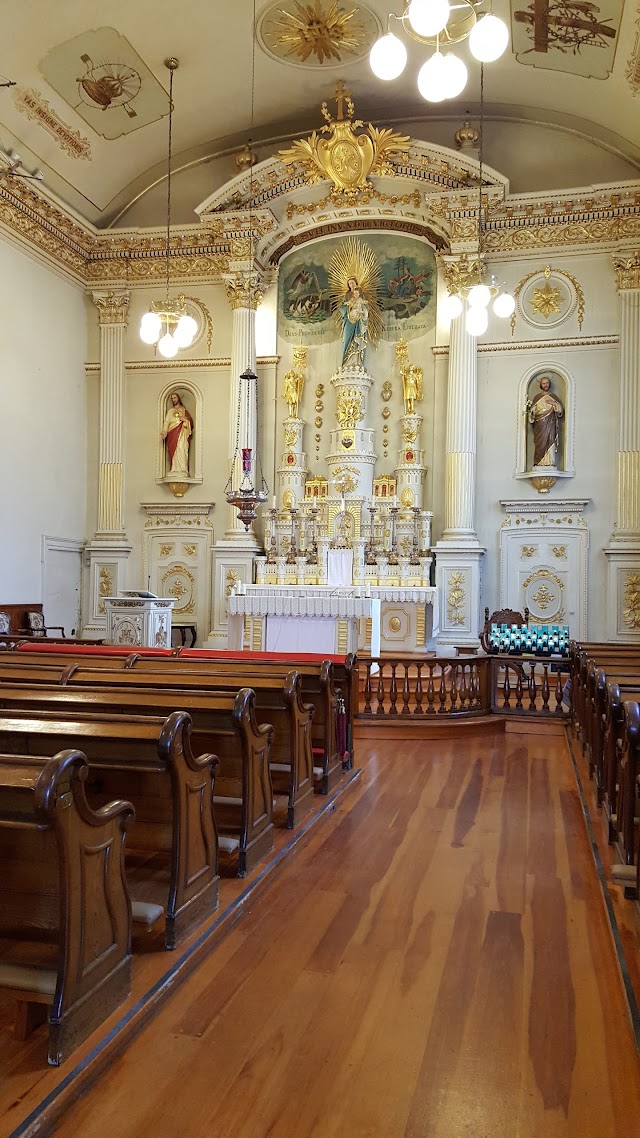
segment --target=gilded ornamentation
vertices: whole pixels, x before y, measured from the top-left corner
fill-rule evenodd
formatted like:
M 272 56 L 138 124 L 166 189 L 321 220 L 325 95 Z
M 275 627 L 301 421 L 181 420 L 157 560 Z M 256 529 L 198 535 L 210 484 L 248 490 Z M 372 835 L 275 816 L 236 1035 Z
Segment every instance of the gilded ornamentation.
M 555 598 L 554 593 L 549 590 L 547 586 L 543 583 L 539 587 L 537 592 L 533 595 L 532 599 L 536 602 L 542 612 L 545 612 L 549 605 Z
M 290 417 L 297 418 L 299 414 L 299 409 L 304 387 L 307 358 L 307 348 L 301 346 L 294 349 L 293 367 L 283 377 L 283 399 L 287 404 Z
M 337 420 L 340 427 L 353 429 L 364 417 L 364 395 L 357 387 L 342 387 L 338 393 L 337 408 Z
M 316 385 L 315 394 L 316 398 L 322 398 L 325 392 L 325 388 L 324 384 L 320 383 Z
M 634 572 L 627 573 L 624 584 L 623 613 L 623 619 L 624 623 L 628 628 L 633 629 L 640 628 L 640 574 Z
M 458 256 L 443 256 L 442 260 L 447 288 L 450 294 L 457 293 L 462 289 L 477 282 L 481 277 L 483 270 L 483 259 L 477 256 L 469 256 L 464 253 Z M 475 236 L 475 221 L 474 224 L 474 232 L 464 236 Z
M 401 504 L 408 509 L 413 508 L 415 504 L 415 495 L 414 490 L 410 487 L 405 487 L 401 495 Z
M 160 556 L 163 557 L 169 556 L 173 551 L 174 547 L 173 544 L 162 544 L 160 547 Z
M 522 546 L 521 550 L 522 556 L 526 558 L 530 558 L 536 554 L 537 550 L 537 546 Z
M 183 497 L 186 492 L 189 488 L 189 483 L 183 482 L 169 482 L 168 485 L 170 490 L 174 495 L 174 496 L 179 498 Z
M 213 322 L 210 311 L 204 302 L 200 299 L 196 297 L 184 295 L 183 299 L 186 301 L 191 301 L 202 314 L 205 320 L 207 349 L 210 355 L 211 352 L 213 337 Z
M 289 510 L 295 507 L 295 497 L 291 489 L 286 489 L 283 495 L 283 507 L 288 510 Z
M 186 556 L 192 557 L 196 555 L 197 551 L 197 546 L 193 544 L 183 545 L 183 550 Z
M 640 250 L 636 250 L 628 254 L 618 254 L 613 256 L 613 264 L 616 275 L 618 290 L 629 289 L 636 289 L 640 288 Z
M 78 159 L 92 159 L 90 141 L 79 132 L 74 130 L 65 123 L 51 107 L 49 103 L 39 92 L 32 88 L 26 89 L 18 87 L 14 92 L 13 98 L 17 109 L 26 115 L 29 119 L 37 121 L 49 134 L 53 136 L 63 151 L 73 158 Z
M 256 309 L 263 299 L 265 288 L 264 283 L 257 273 L 248 273 L 225 277 L 225 282 L 227 298 L 232 309 L 241 308 Z
M 390 380 L 384 380 L 381 390 L 381 397 L 383 401 L 388 402 L 392 397 L 392 386 Z
M 383 433 L 387 434 L 389 431 L 389 427 L 387 423 L 386 422 L 383 426 Z
M 541 314 L 545 318 L 553 314 L 559 314 L 561 310 L 562 291 L 556 287 L 551 287 L 547 280 L 543 288 L 535 288 L 531 302 L 532 311 L 537 314 Z
M 557 611 L 552 615 L 561 620 L 561 597 L 564 584 L 562 580 L 548 569 L 541 568 L 530 575 L 523 583 L 524 597 L 524 602 L 531 609 L 533 604 L 537 605 L 541 613 L 545 612 L 554 602 L 557 606 Z M 529 597 L 527 591 L 531 585 L 537 585 L 537 591 Z M 549 587 L 552 582 L 557 587 L 558 595 Z M 533 613 L 535 619 L 537 614 Z
M 389 407 L 385 406 L 382 411 L 382 417 L 385 421 L 386 420 L 390 417 L 391 412 Z
M 455 571 L 450 574 L 447 584 L 448 588 L 446 601 L 447 605 L 447 618 L 450 625 L 459 626 L 465 624 L 465 619 L 464 608 L 466 596 L 465 590 L 463 587 L 465 579 L 463 572 Z
M 566 559 L 567 555 L 566 546 L 563 545 L 559 546 L 552 546 L 551 549 L 554 555 L 558 559 Z
M 98 589 L 100 600 L 98 607 L 98 611 L 101 615 L 105 613 L 105 602 L 104 598 L 112 596 L 114 591 L 113 577 L 112 572 L 108 567 L 102 566 L 99 573 L 99 585 Z
M 553 269 L 547 264 L 542 271 L 545 281 L 544 287 L 535 289 L 530 303 L 534 314 L 539 314 L 546 318 L 555 313 L 561 313 L 562 292 L 559 288 L 551 286 L 550 281 L 551 275 L 565 279 L 573 286 L 577 300 L 577 313 L 579 329 L 582 330 L 585 308 L 585 300 L 582 286 L 575 276 L 565 270 Z M 517 285 L 513 294 L 516 301 L 527 283 L 540 275 L 540 270 L 534 270 L 525 276 Z M 516 320 L 516 309 L 511 317 L 511 330 L 513 335 L 515 330 Z
M 307 3 L 294 0 L 290 3 L 281 3 L 269 11 L 262 27 L 262 33 L 266 44 L 278 57 L 286 60 L 292 58 L 302 63 L 315 58 L 318 64 L 349 59 L 359 55 L 371 36 L 361 18 L 362 10 L 357 7 L 345 8 L 336 0 L 313 0 Z M 363 12 L 365 18 L 370 14 Z
M 554 486 L 557 481 L 557 478 L 546 476 L 537 477 L 531 478 L 531 482 L 535 489 L 540 493 L 548 493 L 550 489 Z
M 298 429 L 295 427 L 287 426 L 285 429 L 284 436 L 285 446 L 290 447 L 294 446 L 298 439 Z
M 394 176 L 395 170 L 389 159 L 390 154 L 405 149 L 410 140 L 408 136 L 402 136 L 389 129 L 379 129 L 369 123 L 366 132 L 357 134 L 356 129 L 364 125 L 362 121 L 353 119 L 354 108 L 351 96 L 341 81 L 337 85 L 334 98 L 337 104 L 337 119 L 333 119 L 328 110 L 327 103 L 323 103 L 321 109 L 326 122 L 320 133 L 330 135 L 329 140 L 321 138 L 315 130 L 309 138 L 297 141 L 287 150 L 279 152 L 279 156 L 285 165 L 303 165 L 306 184 L 313 185 L 327 177 L 333 184 L 331 196 L 338 200 L 354 201 L 366 183 L 370 174 Z M 344 118 L 345 104 L 348 118 Z
M 342 494 L 349 494 L 354 492 L 358 487 L 360 475 L 358 469 L 348 466 L 342 466 L 335 469 L 333 475 L 333 483 L 337 490 Z
M 317 416 L 315 420 L 315 427 L 317 428 L 321 428 L 323 424 L 323 419 L 319 416 Z
M 392 616 L 389 620 L 389 630 L 394 633 L 396 633 L 400 631 L 402 624 L 401 619 L 397 616 Z
M 194 594 L 195 578 L 186 566 L 179 564 L 174 564 L 164 573 L 161 583 L 163 592 L 166 596 L 175 598 L 176 604 L 173 610 L 174 616 L 181 615 L 188 615 L 194 612 L 195 605 Z
M 240 581 L 239 573 L 235 570 L 229 569 L 226 574 L 225 579 L 225 597 L 229 597 L 234 589 Z
M 635 95 L 640 92 L 640 12 L 636 20 L 636 28 L 635 39 L 632 51 L 627 63 L 625 75 L 632 92 Z
M 322 401 L 318 400 L 317 402 L 316 400 L 315 408 L 316 412 L 322 412 L 324 408 Z
M 119 292 L 110 291 L 106 293 L 93 293 L 93 301 L 97 308 L 100 325 L 126 324 L 128 319 L 128 310 L 130 299 L 129 291 Z

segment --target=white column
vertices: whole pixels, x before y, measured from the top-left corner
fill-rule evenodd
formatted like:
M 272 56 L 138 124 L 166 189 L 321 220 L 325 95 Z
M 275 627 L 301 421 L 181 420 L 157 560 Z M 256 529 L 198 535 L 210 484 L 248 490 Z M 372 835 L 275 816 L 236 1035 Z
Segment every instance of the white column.
M 605 550 L 608 560 L 608 587 L 607 636 L 614 640 L 640 641 L 640 614 L 634 602 L 640 575 L 640 250 L 613 256 L 613 264 L 616 272 L 620 307 L 619 374 L 619 413 L 615 526 L 609 544 Z
M 478 543 L 475 524 L 477 406 L 477 364 L 476 341 L 465 329 L 464 314 L 451 322 L 450 333 L 446 430 L 444 527 L 442 538 L 435 546 L 436 562 L 436 583 L 439 589 L 440 611 L 440 628 L 437 643 L 438 653 L 445 655 L 456 646 L 478 647 L 479 643 L 480 615 L 480 560 L 484 552 Z
M 132 547 L 128 545 L 124 524 L 124 410 L 125 388 L 125 339 L 130 295 L 128 291 L 93 292 L 100 325 L 100 386 L 97 521 L 94 538 L 86 549 L 87 566 L 85 599 L 83 617 L 83 632 L 88 635 L 104 633 L 106 626 L 105 595 L 116 595 L 126 584 L 127 561 Z
M 475 541 L 476 446 L 477 390 L 477 356 L 475 339 L 465 330 L 463 314 L 451 322 L 449 353 L 445 475 L 445 525 L 443 541 Z
M 223 648 L 227 646 L 227 601 L 231 590 L 238 582 L 251 583 L 253 578 L 253 561 L 261 549 L 252 528 L 246 531 L 234 508 L 227 507 L 227 526 L 223 540 L 215 542 L 213 550 L 212 613 L 211 629 L 205 645 L 212 648 Z M 231 377 L 229 423 L 229 471 L 234 457 L 238 427 L 238 404 L 240 388 L 240 376 L 248 367 L 256 372 L 255 323 L 256 309 L 264 293 L 264 285 L 260 278 L 250 267 L 240 269 L 225 279 L 227 295 L 232 311 Z M 255 464 L 257 431 L 255 391 L 247 407 L 243 392 L 240 411 L 239 447 L 248 444 L 252 447 L 254 460 L 254 478 L 260 478 Z M 234 484 L 239 485 L 241 478 L 241 454 L 234 465 Z

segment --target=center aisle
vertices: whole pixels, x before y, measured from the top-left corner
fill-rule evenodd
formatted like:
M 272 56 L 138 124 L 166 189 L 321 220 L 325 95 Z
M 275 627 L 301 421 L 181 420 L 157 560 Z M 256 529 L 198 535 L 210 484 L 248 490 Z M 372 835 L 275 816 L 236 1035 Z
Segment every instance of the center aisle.
M 446 742 L 359 744 L 358 757 L 365 775 L 224 940 L 87 1095 L 66 1115 L 54 1133 L 62 1138 L 176 1138 L 458 1138 L 617 1138 L 640 1130 L 640 1070 L 566 741 L 551 735 L 510 734 Z

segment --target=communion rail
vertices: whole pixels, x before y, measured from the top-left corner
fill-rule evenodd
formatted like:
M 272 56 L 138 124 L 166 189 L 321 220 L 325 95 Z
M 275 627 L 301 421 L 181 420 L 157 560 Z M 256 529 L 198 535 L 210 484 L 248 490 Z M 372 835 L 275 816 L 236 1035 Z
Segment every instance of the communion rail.
M 568 714 L 562 704 L 563 688 L 569 673 L 569 660 L 552 661 L 508 656 L 480 656 L 447 658 L 378 657 L 358 660 L 364 679 L 357 718 L 361 719 L 410 717 L 414 720 L 445 716 L 452 719 L 493 714 L 527 716 L 563 716 Z

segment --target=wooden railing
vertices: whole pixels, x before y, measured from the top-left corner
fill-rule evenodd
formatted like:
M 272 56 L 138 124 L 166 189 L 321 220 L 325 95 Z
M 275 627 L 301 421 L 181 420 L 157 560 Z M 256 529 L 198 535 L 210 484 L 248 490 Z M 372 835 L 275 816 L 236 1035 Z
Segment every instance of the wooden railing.
M 360 659 L 359 664 L 364 680 L 358 717 L 362 719 L 407 717 L 424 719 L 440 716 L 456 718 L 494 714 L 561 716 L 568 714 L 562 704 L 563 686 L 569 674 L 569 661 L 554 661 L 554 673 L 548 661 L 528 660 L 506 656 L 488 656 L 447 658 L 435 657 L 419 659 L 408 657 Z

